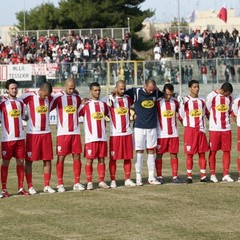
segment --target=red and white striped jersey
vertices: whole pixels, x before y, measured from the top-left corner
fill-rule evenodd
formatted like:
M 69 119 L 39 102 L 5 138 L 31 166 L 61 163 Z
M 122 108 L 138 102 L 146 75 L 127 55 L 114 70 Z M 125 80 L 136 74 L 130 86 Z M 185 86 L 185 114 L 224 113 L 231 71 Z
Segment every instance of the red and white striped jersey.
M 49 121 L 49 117 L 50 105 L 53 99 L 53 97 L 51 96 L 47 98 L 44 99 L 40 98 L 37 92 L 29 92 L 22 95 L 21 95 L 19 99 L 20 99 L 26 104 L 27 114 L 29 116 L 29 120 L 27 122 L 27 133 L 35 134 L 48 133 L 50 132 Z
M 2 134 L 1 141 L 4 142 L 10 141 L 21 140 L 25 138 L 24 131 L 23 123 L 22 121 L 25 117 L 25 113 L 24 106 L 23 102 L 16 100 L 12 99 L 8 99 L 4 98 L 0 105 L 0 119 L 2 127 Z
M 179 108 L 179 103 L 174 99 L 167 100 L 163 98 L 158 98 L 156 104 L 158 117 L 157 132 L 157 137 L 160 138 L 178 137 L 177 120 L 177 115 Z
M 226 131 L 231 129 L 230 118 L 230 116 L 232 108 L 232 96 L 230 96 L 226 97 L 221 94 L 217 93 L 216 91 L 212 91 L 207 97 L 207 103 L 206 101 L 207 108 L 210 114 L 209 121 L 209 130 L 216 131 Z
M 61 95 L 56 98 L 53 103 L 51 110 L 55 108 L 56 108 L 57 116 L 57 136 L 63 135 L 67 135 L 80 134 L 79 118 L 79 114 L 81 102 L 81 97 L 75 94 L 71 95 L 67 95 L 65 92 L 61 92 Z
M 232 110 L 233 111 L 232 114 L 237 117 L 237 121 L 236 119 L 237 123 L 236 121 L 238 128 L 240 125 L 240 98 L 236 98 L 235 100 L 234 98 Z
M 206 132 L 206 128 L 205 117 L 207 113 L 206 104 L 204 100 L 200 98 L 193 98 L 190 96 L 186 96 L 184 99 L 184 103 L 182 104 L 180 104 L 180 109 L 179 114 L 181 118 L 183 121 L 183 126 L 186 127 L 196 128 L 202 131 L 202 132 Z
M 123 95 L 125 96 L 121 97 L 116 96 L 112 97 L 113 100 L 108 99 L 109 112 L 110 120 L 110 135 L 113 136 L 122 136 L 132 134 L 133 132 L 130 125 L 130 108 L 133 102 L 129 96 Z
M 94 100 L 89 100 L 88 104 L 82 106 L 80 111 L 79 116 L 83 116 L 83 123 L 85 135 L 85 143 L 100 141 L 107 141 L 106 132 L 106 121 L 105 116 L 109 115 L 108 114 L 108 108 L 106 103 L 99 100 L 98 101 Z

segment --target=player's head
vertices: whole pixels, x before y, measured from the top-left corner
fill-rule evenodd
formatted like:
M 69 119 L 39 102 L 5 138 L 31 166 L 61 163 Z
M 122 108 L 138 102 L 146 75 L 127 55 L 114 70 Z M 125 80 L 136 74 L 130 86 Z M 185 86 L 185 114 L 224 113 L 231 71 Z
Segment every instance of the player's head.
M 67 78 L 65 82 L 65 90 L 66 94 L 71 95 L 74 93 L 76 87 L 76 83 L 74 79 L 72 78 Z
M 11 97 L 15 98 L 17 96 L 18 92 L 18 82 L 14 79 L 8 79 L 6 82 L 6 86 L 5 84 L 7 91 L 7 92 L 10 98 Z
M 156 82 L 154 80 L 150 79 L 146 80 L 144 85 L 144 89 L 146 92 L 146 93 L 150 95 L 151 94 L 156 90 Z
M 92 82 L 94 83 L 91 83 L 89 87 L 90 89 L 90 93 L 92 97 L 93 100 L 97 100 L 101 97 L 100 96 L 101 91 L 100 84 L 96 82 Z
M 188 84 L 190 95 L 190 96 L 194 97 L 198 97 L 199 89 L 200 89 L 199 86 L 199 82 L 196 80 L 191 80 Z
M 231 84 L 232 83 L 224 83 L 221 87 L 220 89 L 222 90 L 222 95 L 227 96 L 231 95 L 232 91 L 233 93 L 233 88 Z
M 121 80 L 120 80 L 116 82 L 115 91 L 116 91 L 116 95 L 119 96 L 123 96 L 126 89 L 126 85 L 125 81 Z
M 49 82 L 45 82 L 41 84 L 40 87 L 39 91 L 38 91 L 40 99 L 41 98 L 46 98 L 51 95 L 52 91 L 52 86 Z
M 163 91 L 164 97 L 166 100 L 170 100 L 172 97 L 174 93 L 174 86 L 172 84 L 168 83 L 166 83 L 163 88 Z

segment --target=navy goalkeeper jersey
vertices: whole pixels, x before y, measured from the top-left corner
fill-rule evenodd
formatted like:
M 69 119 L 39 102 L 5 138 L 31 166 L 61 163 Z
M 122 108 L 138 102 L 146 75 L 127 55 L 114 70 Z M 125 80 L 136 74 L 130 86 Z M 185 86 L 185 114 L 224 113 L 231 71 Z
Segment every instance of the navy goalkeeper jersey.
M 157 115 L 156 102 L 157 98 L 161 97 L 163 93 L 159 91 L 155 91 L 151 94 L 147 94 L 145 90 L 141 87 L 142 88 L 132 88 L 128 90 L 126 90 L 125 94 L 129 96 L 133 99 L 134 103 L 134 109 L 136 116 L 136 118 L 134 122 L 134 127 L 137 128 L 149 129 L 156 128 L 157 126 Z

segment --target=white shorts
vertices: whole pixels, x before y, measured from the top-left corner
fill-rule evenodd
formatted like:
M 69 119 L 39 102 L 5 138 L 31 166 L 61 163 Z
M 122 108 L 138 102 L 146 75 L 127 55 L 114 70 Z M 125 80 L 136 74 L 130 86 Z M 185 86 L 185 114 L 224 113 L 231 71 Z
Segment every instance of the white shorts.
M 139 150 L 150 149 L 156 148 L 157 144 L 157 128 L 150 129 L 134 128 L 134 134 L 135 150 Z

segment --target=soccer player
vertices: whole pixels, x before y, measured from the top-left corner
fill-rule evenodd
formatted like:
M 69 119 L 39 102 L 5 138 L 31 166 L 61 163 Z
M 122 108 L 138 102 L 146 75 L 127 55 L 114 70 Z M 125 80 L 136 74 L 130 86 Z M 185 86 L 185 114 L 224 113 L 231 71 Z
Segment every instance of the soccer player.
M 22 120 L 27 120 L 27 116 L 25 115 L 24 106 L 23 102 L 17 100 L 18 89 L 18 85 L 17 81 L 13 79 L 6 80 L 6 86 L 8 97 L 6 98 L 2 98 L 2 101 L 0 105 L 0 119 L 2 127 L 1 148 L 2 161 L 1 170 L 2 197 L 9 197 L 9 194 L 7 190 L 7 184 L 8 172 L 10 161 L 12 157 L 16 158 L 16 170 L 18 178 L 18 195 L 29 195 L 27 191 L 23 188 L 24 176 L 24 167 L 25 145 L 25 137 L 23 125 Z
M 87 190 L 93 190 L 92 176 L 93 168 L 93 160 L 97 158 L 98 162 L 97 171 L 98 169 L 99 182 L 98 187 L 106 189 L 110 187 L 104 182 L 105 174 L 105 157 L 107 157 L 107 149 L 106 126 L 106 122 L 105 118 L 108 114 L 108 108 L 106 103 L 99 100 L 101 91 L 99 83 L 94 82 L 90 84 L 90 91 L 91 99 L 84 105 L 82 107 L 80 111 L 79 116 L 83 116 L 84 122 L 83 121 L 85 135 L 84 156 L 87 160 L 86 161 L 85 169 L 87 181 Z
M 55 99 L 53 104 L 52 109 L 56 108 L 57 114 L 57 140 L 56 149 L 57 155 L 56 172 L 58 181 L 57 192 L 65 192 L 64 184 L 63 180 L 64 164 L 65 157 L 70 154 L 72 154 L 73 162 L 74 184 L 73 189 L 78 191 L 85 190 L 84 186 L 80 182 L 81 164 L 80 155 L 82 151 L 80 131 L 79 121 L 78 117 L 80 109 L 81 100 L 80 96 L 74 93 L 76 86 L 75 80 L 69 77 L 65 82 L 65 91 L 62 91 L 59 96 Z
M 238 143 L 237 144 L 238 158 L 237 159 L 238 175 L 238 182 L 240 182 L 240 98 L 236 98 L 233 103 L 232 116 L 234 120 L 237 124 L 238 129 L 237 140 Z
M 133 158 L 133 139 L 132 134 L 133 132 L 130 125 L 130 108 L 132 104 L 132 101 L 130 97 L 124 94 L 126 87 L 126 83 L 122 80 L 116 81 L 115 92 L 114 96 L 110 95 L 107 101 L 109 107 L 110 125 L 110 142 L 109 147 L 110 157 L 109 168 L 111 181 L 110 188 L 116 188 L 117 186 L 115 178 L 115 175 L 117 167 L 116 160 L 124 159 L 125 184 L 125 186 L 137 186 L 130 178 L 131 173 L 132 165 L 131 159 Z
M 229 83 L 224 83 L 221 88 L 211 92 L 207 97 L 207 108 L 210 114 L 209 119 L 209 134 L 210 148 L 209 159 L 210 175 L 211 173 L 210 180 L 217 184 L 218 180 L 215 173 L 216 165 L 216 154 L 219 149 L 223 151 L 222 161 L 223 171 L 223 176 L 222 181 L 233 182 L 234 180 L 229 176 L 230 158 L 231 158 L 230 154 L 232 142 L 231 126 L 230 121 L 230 116 L 232 108 L 231 109 L 232 103 L 232 98 L 231 94 L 233 91 L 233 86 Z
M 172 84 L 166 83 L 163 88 L 163 97 L 158 99 L 156 103 L 157 107 L 158 118 L 157 137 L 157 149 L 156 153 L 157 153 L 155 162 L 157 175 L 157 179 L 161 185 L 164 183 L 162 175 L 162 158 L 164 153 L 169 152 L 170 156 L 172 171 L 172 178 L 173 176 L 172 183 L 181 183 L 178 177 L 178 158 L 177 154 L 179 150 L 179 141 L 177 125 L 178 112 L 179 108 L 179 104 L 177 100 L 173 98 L 174 88 Z
M 53 157 L 52 139 L 49 124 L 49 114 L 53 98 L 51 95 L 52 91 L 52 87 L 50 83 L 44 81 L 41 85 L 39 90 L 35 92 L 31 92 L 25 93 L 20 97 L 26 105 L 27 109 L 27 114 L 29 117 L 27 124 L 26 145 L 25 168 L 25 176 L 27 181 L 29 194 L 32 195 L 36 194 L 36 191 L 32 183 L 32 163 L 39 160 L 43 160 L 44 186 L 43 191 L 47 193 L 53 193 L 56 191 L 50 187 L 51 171 L 51 161 Z
M 184 98 L 183 103 L 180 104 L 180 116 L 183 121 L 184 131 L 184 152 L 186 155 L 187 181 L 185 182 L 189 184 L 193 182 L 192 177 L 193 162 L 193 158 L 194 154 L 198 154 L 199 157 L 198 162 L 200 169 L 200 182 L 210 182 L 206 176 L 206 169 L 207 161 L 205 157 L 205 153 L 209 150 L 208 145 L 206 134 L 206 128 L 205 117 L 209 118 L 208 117 L 208 112 L 206 108 L 206 104 L 204 100 L 198 97 L 199 91 L 200 90 L 199 86 L 199 82 L 195 80 L 191 80 L 188 84 L 189 91 L 189 95 Z
M 136 161 L 135 165 L 136 175 L 136 182 L 137 186 L 143 186 L 142 177 L 143 153 L 145 148 L 147 151 L 148 181 L 149 184 L 155 185 L 160 184 L 154 176 L 155 168 L 155 151 L 157 144 L 157 117 L 156 100 L 162 96 L 162 92 L 158 91 L 154 80 L 148 79 L 142 87 L 138 88 L 132 88 L 126 91 L 125 94 L 131 97 L 134 102 L 135 117 L 134 126 L 134 136 L 136 155 Z

